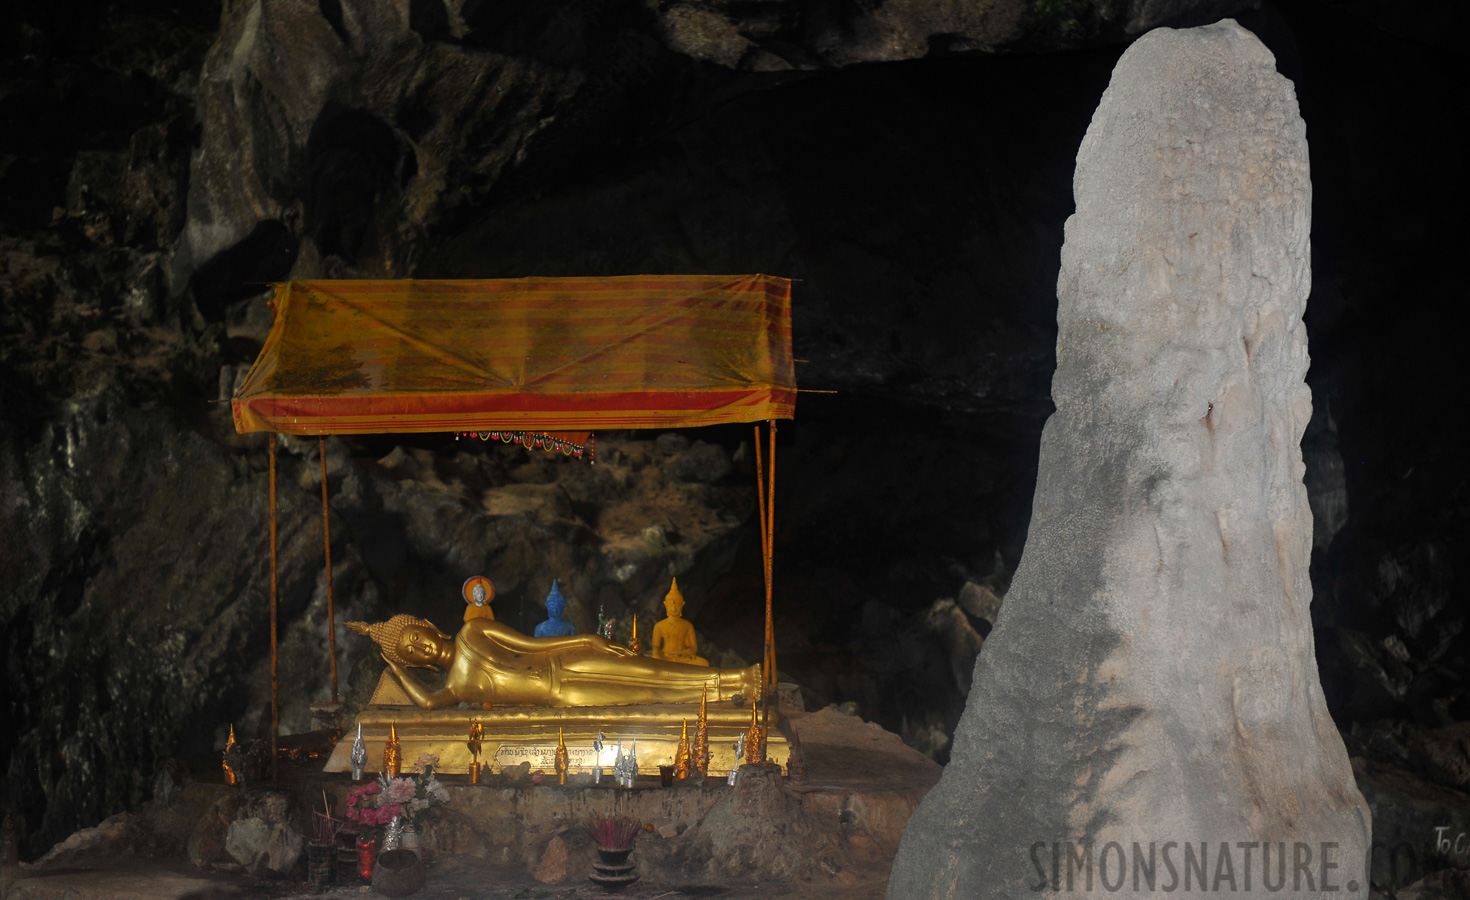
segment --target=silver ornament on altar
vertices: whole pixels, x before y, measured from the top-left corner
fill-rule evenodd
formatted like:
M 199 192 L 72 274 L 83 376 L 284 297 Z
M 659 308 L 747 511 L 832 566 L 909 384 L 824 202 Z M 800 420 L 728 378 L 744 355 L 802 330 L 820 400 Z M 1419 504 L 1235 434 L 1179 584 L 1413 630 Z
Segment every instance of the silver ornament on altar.
M 599 785 L 602 773 L 601 758 L 601 753 L 605 744 L 605 735 L 600 731 L 598 735 L 593 741 L 592 744 L 594 751 L 592 770 L 593 781 L 594 785 Z
M 381 846 L 381 851 L 386 851 L 399 849 L 406 823 L 402 816 L 394 816 L 386 827 Z
M 633 788 L 637 773 L 636 748 L 636 739 L 634 739 L 630 749 L 625 755 L 622 750 L 620 742 L 613 773 L 615 782 L 622 787 Z
M 367 751 L 362 732 L 362 725 L 359 721 L 357 735 L 353 743 L 350 755 L 350 761 L 352 768 L 352 778 L 354 782 L 362 780 L 367 757 Z
M 744 753 L 744 742 L 745 736 L 742 734 L 737 737 L 735 748 L 735 764 L 731 769 L 727 777 L 727 785 L 735 785 L 738 776 L 740 761 L 743 757 Z

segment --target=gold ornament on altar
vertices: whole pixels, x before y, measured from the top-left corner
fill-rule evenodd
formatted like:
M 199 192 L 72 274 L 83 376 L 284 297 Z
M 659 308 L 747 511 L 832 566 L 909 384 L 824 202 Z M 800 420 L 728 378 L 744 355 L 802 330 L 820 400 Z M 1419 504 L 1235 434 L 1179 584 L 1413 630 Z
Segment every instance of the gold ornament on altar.
M 558 744 L 554 757 L 554 766 L 559 785 L 565 786 L 569 769 L 569 752 L 564 741 L 563 729 L 558 728 Z
M 638 636 L 637 619 L 636 612 L 633 617 L 632 629 L 627 648 L 633 655 L 641 655 L 641 643 Z
M 674 774 L 677 779 L 682 780 L 687 779 L 691 773 L 691 751 L 687 719 L 684 719 L 681 737 L 676 750 L 674 766 Z
M 693 751 L 693 766 L 700 776 L 707 776 L 710 760 L 710 749 L 709 745 L 707 699 L 703 694 L 701 697 L 699 714 L 697 720 Z
M 483 724 L 477 720 L 470 725 L 469 738 L 466 745 L 472 755 L 472 761 L 468 771 L 470 784 L 480 784 L 481 766 L 479 759 L 482 750 L 483 732 Z
M 400 776 L 402 760 L 402 750 L 397 736 L 396 721 L 390 725 L 389 737 L 384 749 L 383 762 L 383 771 L 388 778 L 396 778 Z
M 697 655 L 697 637 L 692 624 L 682 617 L 684 599 L 675 578 L 664 602 L 667 617 L 654 626 L 651 641 L 651 653 L 654 658 L 703 666 L 710 665 L 706 659 Z
M 757 664 L 743 669 L 708 668 L 640 656 L 597 635 L 533 638 L 495 621 L 479 617 L 469 622 L 452 638 L 425 620 L 401 614 L 384 623 L 349 622 L 350 629 L 375 639 L 395 679 L 415 705 L 427 709 L 441 709 L 465 702 L 498 706 L 580 707 L 678 703 L 692 703 L 707 692 L 717 700 L 759 694 L 762 668 Z M 446 674 L 442 689 L 429 690 L 406 671 L 409 666 L 442 669 Z
M 752 703 L 752 710 L 751 725 L 744 735 L 744 752 L 746 764 L 758 765 L 766 763 L 766 734 L 759 721 L 757 704 Z
M 229 727 L 229 735 L 222 756 L 222 767 L 225 784 L 233 786 L 239 784 L 240 751 L 234 735 L 233 723 Z

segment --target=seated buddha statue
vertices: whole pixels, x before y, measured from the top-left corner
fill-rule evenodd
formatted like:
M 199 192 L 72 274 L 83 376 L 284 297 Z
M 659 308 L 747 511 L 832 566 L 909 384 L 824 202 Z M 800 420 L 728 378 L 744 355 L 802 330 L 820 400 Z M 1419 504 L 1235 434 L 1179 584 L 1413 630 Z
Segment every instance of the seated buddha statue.
M 697 655 L 697 643 L 695 630 L 690 622 L 682 617 L 684 599 L 677 585 L 677 580 L 673 578 L 673 583 L 664 601 L 667 617 L 655 625 L 652 637 L 652 654 L 653 658 L 702 666 L 709 666 L 708 660 Z
M 490 603 L 496 592 L 492 581 L 483 575 L 475 575 L 466 580 L 462 588 L 462 594 L 466 603 L 466 609 L 464 613 L 464 621 L 469 621 L 476 618 L 485 618 L 493 620 L 494 616 Z
M 697 702 L 706 690 L 711 699 L 726 699 L 739 694 L 752 699 L 760 694 L 760 665 L 741 669 L 713 669 L 636 655 L 598 635 L 576 635 L 561 637 L 528 637 L 492 619 L 471 619 L 452 639 L 426 620 L 400 614 L 383 623 L 348 622 L 348 627 L 377 641 L 392 674 L 415 704 L 426 709 L 440 709 L 464 702 L 505 706 L 572 707 Z M 427 690 L 407 671 L 409 667 L 438 668 L 446 672 L 443 688 Z
M 560 637 L 576 634 L 576 626 L 562 617 L 565 610 L 565 600 L 559 589 L 558 583 L 555 579 L 546 600 L 547 619 L 537 625 L 534 631 L 534 636 L 538 638 L 545 637 Z

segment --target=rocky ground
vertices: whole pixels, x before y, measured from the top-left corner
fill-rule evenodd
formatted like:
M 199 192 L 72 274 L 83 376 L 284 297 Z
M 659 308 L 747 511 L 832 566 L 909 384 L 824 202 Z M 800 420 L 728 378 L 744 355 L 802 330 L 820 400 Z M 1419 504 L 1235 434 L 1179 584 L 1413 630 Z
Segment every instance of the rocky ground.
M 475 787 L 460 776 L 446 776 L 450 800 L 425 832 L 428 896 L 577 897 L 592 894 L 584 885 L 594 847 L 581 825 L 599 813 L 615 812 L 647 823 L 634 848 L 642 880 L 631 896 L 863 896 L 880 896 L 905 821 L 939 774 L 939 767 L 881 728 L 832 710 L 791 719 L 808 761 L 805 776 L 789 779 L 778 773 L 744 772 L 733 788 L 720 779 L 660 789 L 655 778 L 644 778 L 632 792 L 604 784 L 536 785 L 496 773 Z M 311 812 L 328 800 L 339 811 L 351 786 L 346 775 L 322 775 L 318 762 L 286 763 L 278 783 L 240 789 L 223 786 L 213 771 L 196 778 L 178 773 L 160 781 L 153 798 L 139 814 L 123 814 L 71 836 L 34 863 L 10 863 L 0 887 L 6 897 L 32 900 L 158 898 L 193 896 L 278 897 L 302 894 L 306 868 L 301 837 Z M 337 887 L 333 894 L 370 893 L 368 886 Z

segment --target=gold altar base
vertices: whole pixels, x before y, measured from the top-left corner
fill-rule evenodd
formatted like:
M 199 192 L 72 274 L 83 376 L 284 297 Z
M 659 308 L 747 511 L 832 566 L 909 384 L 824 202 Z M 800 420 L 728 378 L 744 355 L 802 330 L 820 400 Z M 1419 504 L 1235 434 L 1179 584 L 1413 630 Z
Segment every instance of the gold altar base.
M 367 706 L 337 744 L 323 771 L 349 773 L 352 739 L 360 722 L 367 751 L 367 772 L 380 772 L 389 728 L 395 723 L 406 772 L 424 751 L 440 757 L 439 771 L 446 774 L 468 774 L 472 757 L 466 745 L 472 721 L 479 721 L 484 729 L 480 759 L 488 774 L 529 760 L 531 769 L 552 774 L 559 730 L 570 754 L 570 776 L 591 772 L 595 753 L 591 742 L 602 732 L 605 746 L 596 760 L 609 783 L 620 739 L 625 752 L 636 738 L 638 770 L 642 775 L 659 775 L 659 765 L 673 765 L 683 723 L 688 720 L 691 744 L 698 717 L 698 704 L 651 705 L 565 708 L 509 707 L 486 711 L 456 709 L 427 711 L 416 707 Z M 735 741 L 750 727 L 751 709 L 726 702 L 708 705 L 709 775 L 726 776 L 735 764 Z M 771 710 L 771 731 L 767 740 L 767 760 L 786 766 L 790 744 L 775 709 Z

